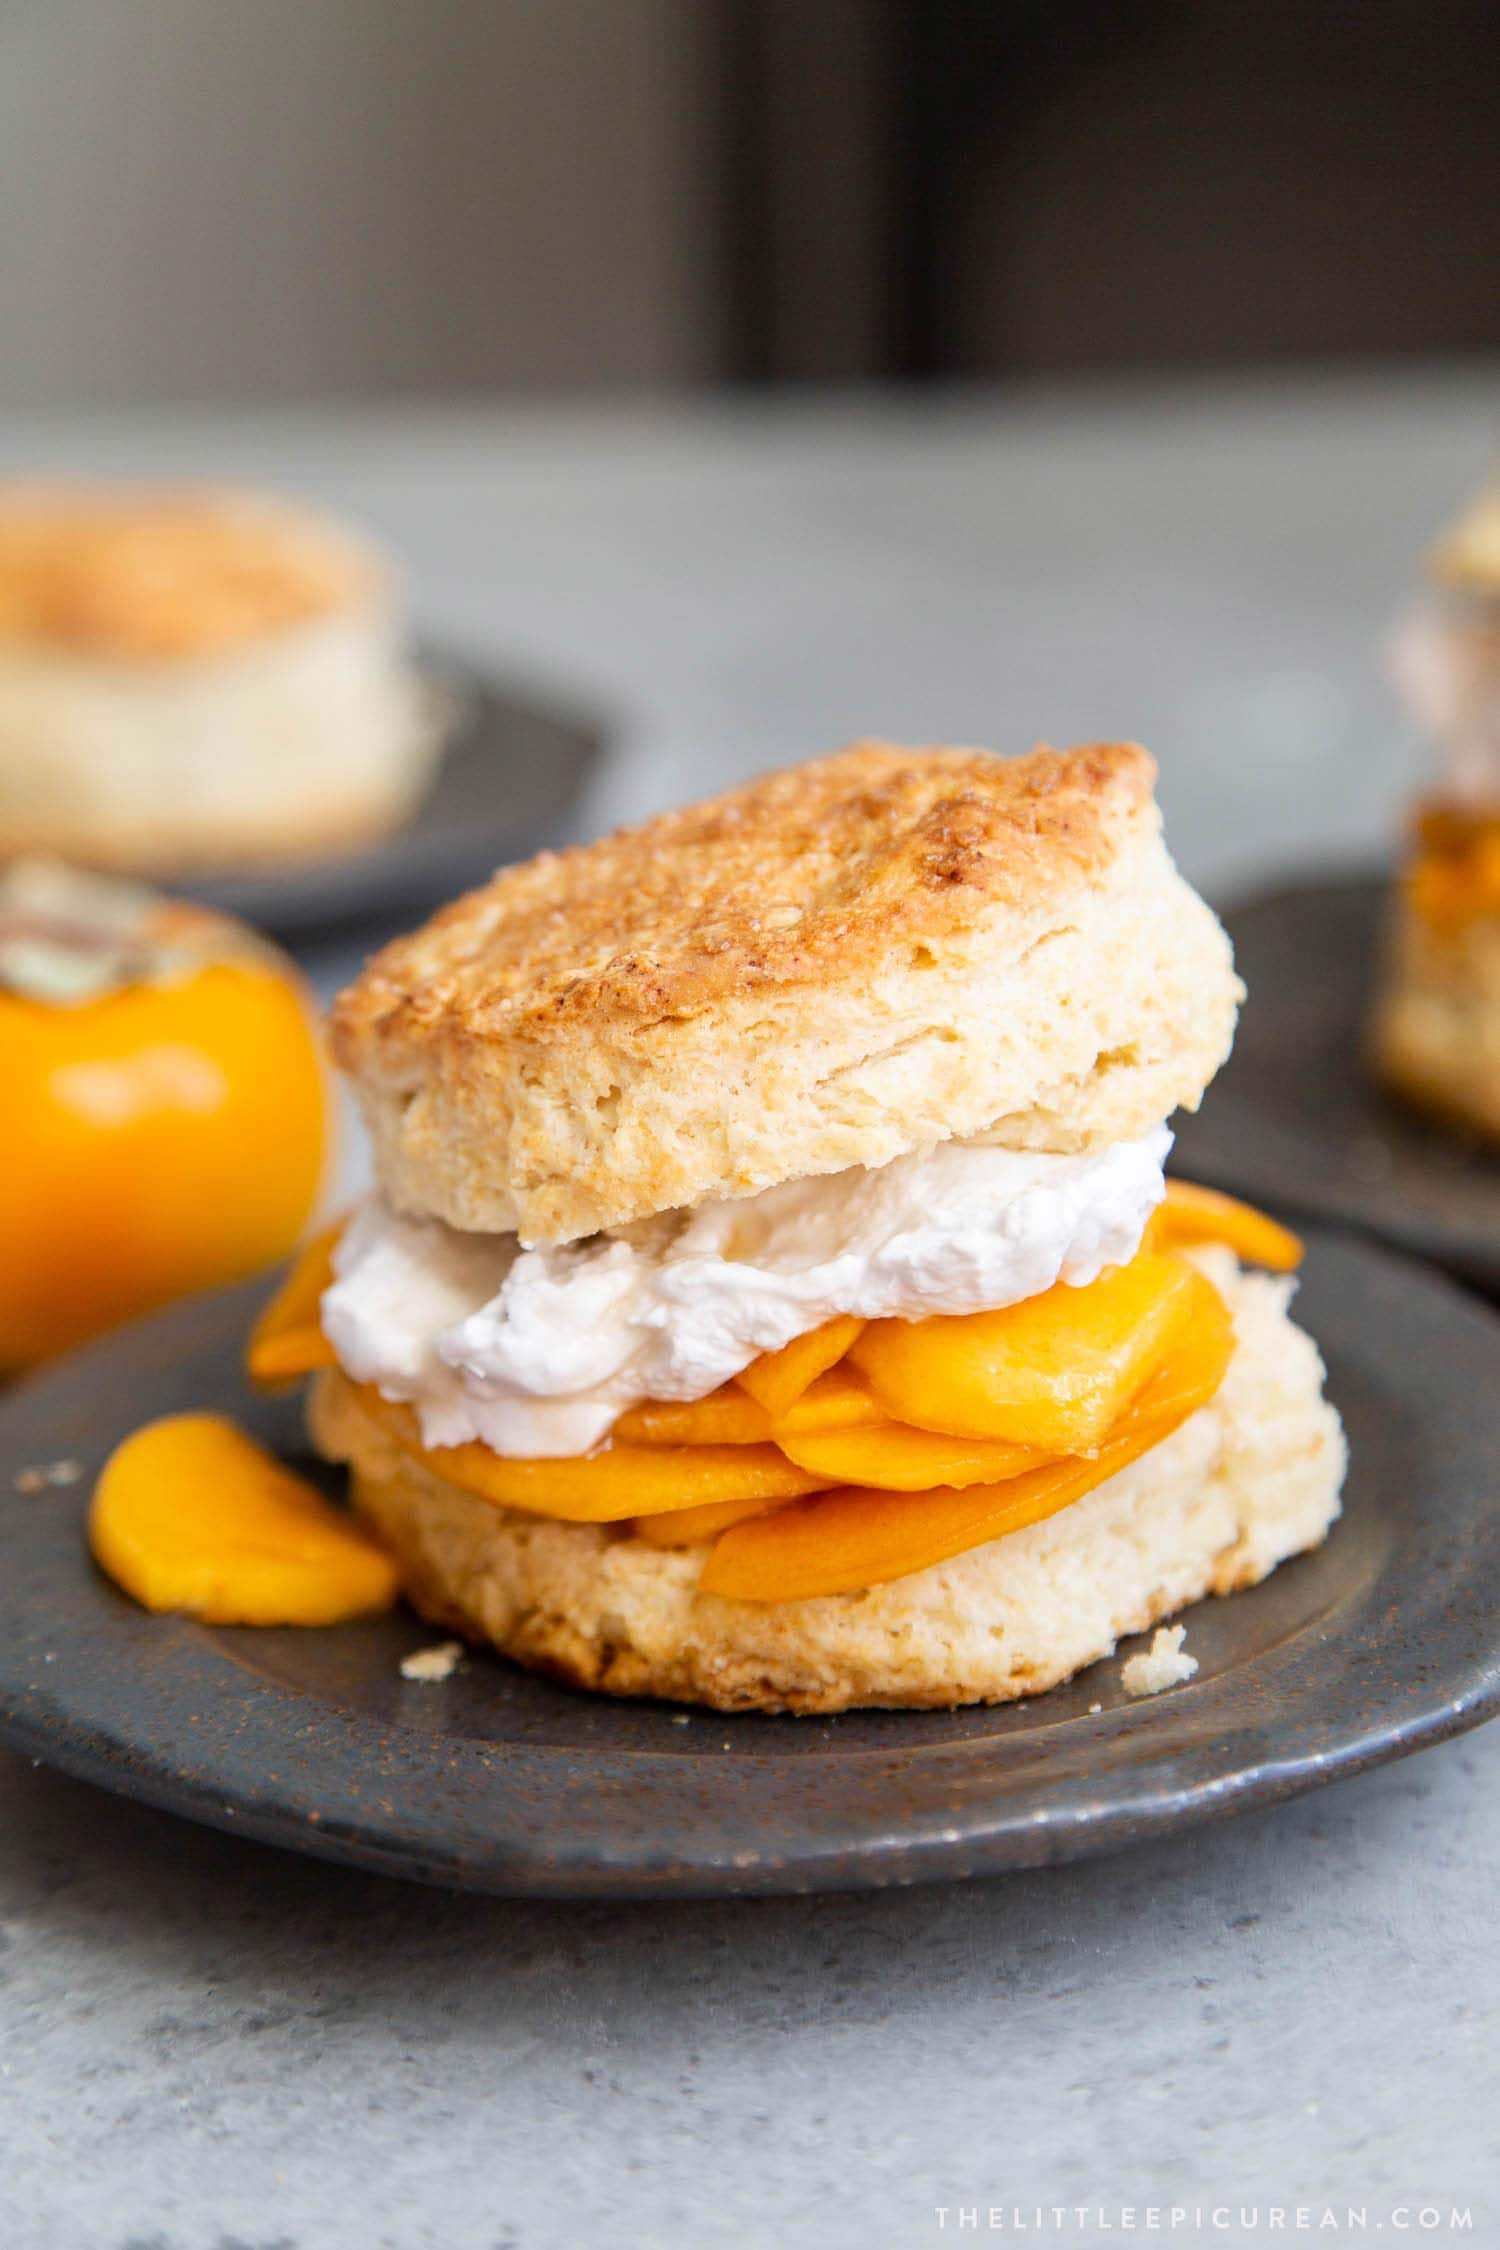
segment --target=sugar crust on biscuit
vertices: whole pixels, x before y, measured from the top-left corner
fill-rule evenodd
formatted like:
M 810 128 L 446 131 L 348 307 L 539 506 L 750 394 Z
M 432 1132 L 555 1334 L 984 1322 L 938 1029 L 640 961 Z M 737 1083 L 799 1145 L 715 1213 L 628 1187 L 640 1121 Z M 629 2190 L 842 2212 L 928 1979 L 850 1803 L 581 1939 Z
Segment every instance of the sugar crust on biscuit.
M 333 1012 L 334 1057 L 354 1081 L 372 1135 L 381 1189 L 394 1206 L 469 1230 L 566 1241 L 655 1212 L 890 1158 L 956 1136 L 987 1134 L 1010 1145 L 1072 1151 L 1139 1136 L 1178 1106 L 1193 1107 L 1229 1048 L 1240 990 L 1223 930 L 1168 858 L 1153 797 L 1155 762 L 1135 744 L 1100 744 L 1006 760 L 981 751 L 865 743 L 587 845 L 509 868 L 376 956 Z

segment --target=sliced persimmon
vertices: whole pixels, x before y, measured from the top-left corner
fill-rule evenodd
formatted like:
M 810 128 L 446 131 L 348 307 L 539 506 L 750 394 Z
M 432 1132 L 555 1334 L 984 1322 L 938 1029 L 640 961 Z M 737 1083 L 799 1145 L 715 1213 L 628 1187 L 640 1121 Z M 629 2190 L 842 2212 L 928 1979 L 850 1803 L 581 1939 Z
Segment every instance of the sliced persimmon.
M 776 1351 L 760 1355 L 734 1378 L 775 1419 L 781 1419 L 813 1382 L 843 1359 L 865 1324 L 853 1315 L 839 1315 L 798 1337 Z
M 1173 1254 L 1147 1251 L 1082 1288 L 1060 1282 L 1039 1295 L 999 1311 L 933 1318 L 917 1323 L 888 1319 L 869 1323 L 853 1347 L 852 1358 L 894 1421 L 966 1438 L 1000 1439 L 1049 1454 L 1086 1453 L 1098 1446 L 1192 1315 L 1195 1269 Z
M 1295 1233 L 1252 1206 L 1213 1188 L 1173 1178 L 1167 1182 L 1165 1199 L 1152 1216 L 1147 1237 L 1152 1248 L 1170 1249 L 1205 1243 L 1222 1243 L 1246 1262 L 1284 1273 L 1295 1271 L 1302 1261 L 1305 1246 Z
M 584 1457 L 538 1459 L 503 1456 L 480 1442 L 428 1448 L 422 1444 L 419 1418 L 411 1407 L 384 1399 L 372 1386 L 354 1386 L 361 1407 L 434 1474 L 494 1504 L 572 1522 L 608 1522 L 696 1506 L 708 1501 L 791 1498 L 824 1488 L 829 1481 L 797 1467 L 773 1444 L 646 1446 L 620 1443 Z
M 386 1609 L 396 1598 L 397 1578 L 393 1562 L 358 1522 L 332 1505 L 315 1487 L 289 1470 L 225 1416 L 186 1412 L 149 1423 L 125 1440 L 110 1457 L 95 1489 L 89 1520 L 90 1545 L 101 1567 L 134 1599 L 153 1612 L 180 1611 L 216 1625 L 326 1625 Z
M 882 1411 L 867 1383 L 843 1362 L 816 1378 L 777 1421 L 734 1380 L 692 1403 L 646 1401 L 622 1414 L 611 1432 L 614 1442 L 671 1446 L 694 1444 L 751 1444 L 779 1438 L 786 1432 L 850 1427 L 883 1419 Z
M 737 1524 L 721 1534 L 704 1568 L 699 1587 L 707 1593 L 756 1602 L 784 1602 L 854 1591 L 912 1574 L 1058 1512 L 1155 1446 L 1217 1392 L 1233 1352 L 1233 1328 L 1223 1301 L 1205 1278 L 1194 1274 L 1192 1319 L 1175 1346 L 1093 1458 L 1058 1459 L 1006 1482 L 908 1495 L 869 1487 L 841 1487 Z
M 957 1438 L 883 1420 L 869 1425 L 796 1433 L 781 1427 L 777 1440 L 792 1461 L 839 1484 L 862 1485 L 903 1492 L 922 1492 L 942 1486 L 959 1488 L 1002 1480 L 1039 1467 L 1048 1455 L 1002 1440 Z
M 819 1376 L 774 1423 L 776 1434 L 848 1428 L 884 1421 L 888 1418 L 870 1386 L 846 1359 Z
M 694 1546 L 709 1542 L 737 1522 L 792 1504 L 780 1497 L 706 1503 L 697 1506 L 640 1517 L 631 1523 L 631 1532 L 651 1546 L 666 1548 Z
M 261 1312 L 252 1329 L 246 1352 L 246 1369 L 252 1381 L 262 1389 L 278 1389 L 307 1374 L 336 1364 L 335 1356 L 318 1320 L 321 1297 L 334 1280 L 332 1257 L 345 1223 L 341 1219 L 312 1236 L 301 1250 L 281 1286 Z
M 686 1402 L 646 1401 L 624 1413 L 613 1426 L 614 1441 L 665 1446 L 716 1444 L 742 1445 L 767 1442 L 773 1435 L 772 1419 L 763 1406 L 732 1381 L 700 1399 Z

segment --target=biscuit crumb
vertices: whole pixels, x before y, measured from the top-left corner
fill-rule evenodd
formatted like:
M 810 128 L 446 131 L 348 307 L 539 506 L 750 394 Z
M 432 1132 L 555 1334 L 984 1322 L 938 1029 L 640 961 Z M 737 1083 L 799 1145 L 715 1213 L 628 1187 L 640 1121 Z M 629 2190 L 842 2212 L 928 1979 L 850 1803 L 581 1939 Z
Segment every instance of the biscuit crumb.
M 34 1494 L 51 1488 L 71 1486 L 82 1477 L 82 1464 L 76 1459 L 65 1458 L 28 1467 L 17 1473 L 14 1479 L 14 1489 L 20 1494 Z
M 1099 1715 L 1102 1711 L 1102 1703 L 1097 1701 L 1088 1706 L 1088 1715 Z
M 451 1677 L 464 1656 L 464 1644 L 457 1640 L 450 1640 L 413 1652 L 401 1660 L 400 1673 L 405 1680 L 426 1684 L 441 1683 Z
M 1149 1649 L 1128 1659 L 1122 1668 L 1121 1679 L 1126 1692 L 1134 1698 L 1154 1695 L 1191 1679 L 1198 1670 L 1198 1660 L 1184 1651 L 1185 1628 L 1181 1625 L 1157 1628 Z

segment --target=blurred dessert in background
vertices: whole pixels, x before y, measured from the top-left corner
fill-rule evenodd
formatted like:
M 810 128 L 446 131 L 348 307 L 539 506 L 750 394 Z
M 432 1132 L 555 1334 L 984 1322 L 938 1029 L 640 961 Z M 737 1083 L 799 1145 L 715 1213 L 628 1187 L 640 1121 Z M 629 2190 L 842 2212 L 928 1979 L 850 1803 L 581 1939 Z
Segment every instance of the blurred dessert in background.
M 0 485 L 0 856 L 41 849 L 96 867 L 158 874 L 226 870 L 332 855 L 389 833 L 414 809 L 441 747 L 437 703 L 412 666 L 392 572 L 379 552 L 345 529 L 287 501 L 221 487 L 116 487 L 41 482 Z
M 332 1115 L 314 1002 L 290 961 L 243 924 L 200 906 L 166 898 L 138 883 L 22 860 L 0 872 L 0 1039 L 6 1098 L 0 1117 L 0 1376 L 36 1363 L 142 1310 L 252 1273 L 284 1256 L 304 1232 L 325 1177 Z
M 1376 1064 L 1391 1089 L 1433 1114 L 1500 1141 L 1500 482 L 1495 482 L 1440 540 L 1428 561 L 1433 590 L 1403 626 L 1395 644 L 1393 669 L 1412 715 L 1440 751 L 1436 787 L 1414 808 L 1407 855 L 1393 906 L 1385 978 L 1373 1025 Z

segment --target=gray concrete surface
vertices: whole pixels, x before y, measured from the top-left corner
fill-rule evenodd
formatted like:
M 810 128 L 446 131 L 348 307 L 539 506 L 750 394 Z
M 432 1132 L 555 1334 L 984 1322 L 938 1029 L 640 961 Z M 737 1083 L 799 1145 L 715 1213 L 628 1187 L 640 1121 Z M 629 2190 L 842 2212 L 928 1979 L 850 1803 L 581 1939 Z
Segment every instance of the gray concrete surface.
M 1492 1730 L 1336 1790 L 1166 1846 L 1060 1871 L 865 1898 L 574 1909 L 465 1900 L 305 1863 L 118 1804 L 41 1771 L 4 1769 L 0 1902 L 4 1931 L 0 2239 L 25 2250 L 503 2250 L 605 2245 L 901 2250 L 963 2239 L 937 2209 L 1044 2204 L 1206 2206 L 1205 2227 L 1175 2240 L 1214 2240 L 1213 2206 L 1367 2206 L 1372 2222 L 1402 2204 L 1472 2207 L 1477 2244 L 1500 2240 L 1492 1872 L 1500 1846 L 1500 1731 Z M 1093 2224 L 1051 2239 L 1108 2242 Z
M 1214 2242 L 1296 2230 L 1299 2204 L 1322 2240 L 1419 2233 L 1467 2208 L 1469 2241 L 1500 2242 L 1500 1947 L 1489 1906 L 1500 1845 L 1500 1732 L 1490 1731 L 1283 1809 L 1077 1869 L 876 1898 L 578 1909 L 460 1900 L 300 1862 L 136 1810 L 0 1755 L 0 2243 L 23 2250 L 539 2250 L 589 2244 L 873 2250 L 970 2238 L 1109 2243 L 1158 2208 L 1157 2240 Z M 1376 678 L 1376 649 L 1416 545 L 1484 464 L 1495 384 L 1476 371 L 1358 382 L 1015 397 L 1010 403 L 647 415 L 298 415 L 0 427 L 0 463 L 230 469 L 356 506 L 403 547 L 424 616 L 480 653 L 613 699 L 630 723 L 587 817 L 629 813 L 861 729 L 999 743 L 1133 731 L 1160 751 L 1171 830 L 1189 871 L 1222 895 L 1281 867 L 1376 853 L 1420 762 Z M 1036 2204 L 1084 2209 L 1038 2225 Z

